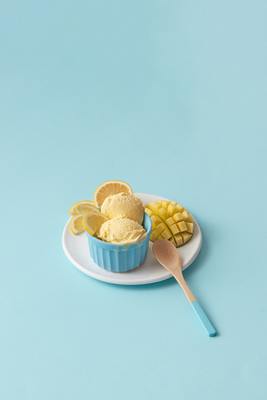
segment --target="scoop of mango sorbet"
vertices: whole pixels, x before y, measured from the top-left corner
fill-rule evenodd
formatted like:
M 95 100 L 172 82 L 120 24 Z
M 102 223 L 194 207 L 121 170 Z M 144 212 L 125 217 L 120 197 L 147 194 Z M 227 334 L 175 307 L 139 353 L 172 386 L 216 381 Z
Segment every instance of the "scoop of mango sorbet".
M 117 218 L 128 218 L 132 220 L 137 222 L 138 224 L 142 224 L 144 215 L 144 207 L 140 199 L 132 194 L 124 193 L 120 193 L 108 196 L 104 201 L 101 208 L 101 213 L 105 215 L 108 219 Z
M 140 224 L 133 220 L 128 218 L 113 218 L 103 223 L 100 229 L 99 234 L 99 238 L 105 241 L 113 243 L 122 244 L 128 244 L 143 240 L 146 236 L 146 232 L 144 228 Z

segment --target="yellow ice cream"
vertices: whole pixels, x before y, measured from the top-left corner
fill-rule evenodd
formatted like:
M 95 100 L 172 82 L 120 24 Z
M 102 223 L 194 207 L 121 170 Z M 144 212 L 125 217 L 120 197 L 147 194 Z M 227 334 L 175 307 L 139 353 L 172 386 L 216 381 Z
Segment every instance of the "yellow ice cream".
M 120 193 L 108 196 L 104 201 L 101 208 L 101 212 L 107 217 L 111 219 L 112 218 L 128 218 L 142 224 L 143 219 L 144 215 L 144 207 L 140 199 L 132 194 L 124 193 Z
M 103 223 L 101 227 L 100 226 L 99 236 L 102 240 L 113 243 L 120 244 L 129 244 L 135 242 L 140 241 L 144 239 L 146 235 L 146 231 L 140 224 L 133 220 L 128 218 L 113 218 Z

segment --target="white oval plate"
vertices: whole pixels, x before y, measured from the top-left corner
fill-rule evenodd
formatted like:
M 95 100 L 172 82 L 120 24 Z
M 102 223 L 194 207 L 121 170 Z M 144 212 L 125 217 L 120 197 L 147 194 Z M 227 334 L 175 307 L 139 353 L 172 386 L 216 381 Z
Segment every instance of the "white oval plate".
M 160 265 L 153 256 L 151 249 L 152 244 L 150 243 L 148 254 L 145 263 L 141 266 L 131 271 L 124 273 L 113 273 L 97 266 L 90 257 L 87 238 L 85 234 L 74 236 L 70 234 L 67 228 L 69 223 L 69 220 L 64 227 L 62 238 L 62 245 L 65 254 L 74 266 L 82 272 L 98 280 L 114 284 L 125 285 L 137 285 L 148 284 L 162 281 L 170 278 L 171 274 Z M 194 233 L 192 239 L 185 245 L 179 248 L 179 251 L 183 261 L 183 269 L 184 269 L 191 265 L 199 253 L 202 241 L 202 236 L 200 228 L 196 220 L 194 218 L 195 226 Z M 135 193 L 142 201 L 145 204 L 159 200 L 165 200 L 164 198 L 153 195 L 141 193 Z

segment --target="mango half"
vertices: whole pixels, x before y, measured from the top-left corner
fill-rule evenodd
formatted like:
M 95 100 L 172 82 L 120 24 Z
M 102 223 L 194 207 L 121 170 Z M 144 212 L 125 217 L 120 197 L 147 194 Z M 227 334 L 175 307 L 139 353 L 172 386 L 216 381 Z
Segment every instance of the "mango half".
M 150 217 L 152 221 L 152 231 L 150 239 L 153 242 L 158 239 L 166 239 L 172 242 L 176 247 L 180 247 L 186 243 L 192 238 L 194 230 L 194 222 L 192 217 L 188 211 L 181 205 L 173 201 L 162 200 L 156 202 L 150 203 L 145 206 L 145 211 Z

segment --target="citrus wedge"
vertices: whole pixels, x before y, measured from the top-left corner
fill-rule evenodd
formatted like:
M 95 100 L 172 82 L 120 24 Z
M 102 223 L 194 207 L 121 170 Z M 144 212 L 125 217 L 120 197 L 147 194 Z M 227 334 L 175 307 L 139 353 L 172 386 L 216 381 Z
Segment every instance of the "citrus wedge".
M 74 235 L 78 235 L 84 232 L 85 229 L 84 226 L 83 216 L 81 215 L 77 215 L 79 216 L 74 216 L 72 217 L 70 222 L 69 227 L 70 232 Z
M 85 230 L 91 235 L 95 235 L 99 230 L 101 226 L 107 219 L 103 214 L 99 213 L 90 213 L 88 214 L 83 216 L 83 221 Z
M 125 183 L 126 182 L 119 181 L 113 180 L 115 181 L 107 181 L 102 184 L 96 189 L 94 197 L 96 205 L 100 207 L 104 201 L 108 196 L 123 192 L 124 193 L 132 194 L 132 190 L 129 184 Z
M 80 201 L 74 204 L 69 211 L 69 214 L 74 216 L 75 215 L 85 215 L 89 213 L 90 212 L 97 212 L 99 211 L 97 207 L 96 206 L 94 201 L 86 200 L 82 200 L 84 201 Z

